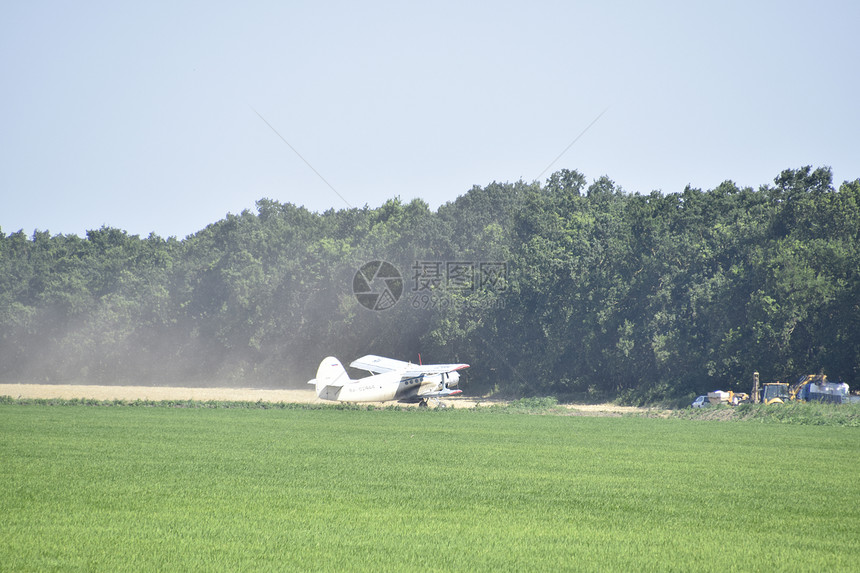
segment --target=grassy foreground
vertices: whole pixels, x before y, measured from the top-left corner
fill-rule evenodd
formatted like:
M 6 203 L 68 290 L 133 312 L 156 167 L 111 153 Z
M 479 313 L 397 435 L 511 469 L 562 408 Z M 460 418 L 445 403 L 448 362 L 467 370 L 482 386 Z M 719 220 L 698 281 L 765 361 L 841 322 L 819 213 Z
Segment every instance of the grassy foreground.
M 856 428 L 720 422 L 671 419 L 501 415 L 481 411 L 104 408 L 0 405 L 0 569 L 7 570 L 438 570 L 799 570 L 856 571 L 860 563 L 860 435 Z

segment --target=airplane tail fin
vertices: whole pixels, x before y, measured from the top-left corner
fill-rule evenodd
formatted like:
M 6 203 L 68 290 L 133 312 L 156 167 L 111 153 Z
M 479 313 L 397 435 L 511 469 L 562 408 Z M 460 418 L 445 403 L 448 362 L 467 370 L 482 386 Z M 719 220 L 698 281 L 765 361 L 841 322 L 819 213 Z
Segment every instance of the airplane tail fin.
M 328 387 L 339 387 L 351 381 L 345 369 L 338 359 L 330 356 L 325 358 L 320 364 L 315 379 L 309 381 L 308 384 L 314 384 L 317 395 L 321 397 Z

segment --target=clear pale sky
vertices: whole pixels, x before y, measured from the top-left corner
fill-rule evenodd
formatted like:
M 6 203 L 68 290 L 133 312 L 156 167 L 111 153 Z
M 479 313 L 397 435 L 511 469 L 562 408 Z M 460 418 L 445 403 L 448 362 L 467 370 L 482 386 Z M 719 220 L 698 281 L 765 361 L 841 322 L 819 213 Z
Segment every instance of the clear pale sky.
M 860 3 L 855 1 L 775 2 L 438 2 L 434 3 L 261 1 L 234 3 L 165 1 L 133 2 L 3 2 L 0 16 L 0 230 L 80 234 L 107 224 L 138 235 L 186 236 L 265 197 L 317 210 L 379 205 L 388 198 L 423 198 L 434 208 L 491 181 L 542 180 L 560 168 L 579 169 L 590 181 L 605 174 L 629 192 L 680 192 L 687 184 L 709 190 L 728 178 L 743 186 L 768 185 L 781 170 L 807 165 L 832 167 L 836 184 L 860 177 Z M 336 190 L 337 194 L 260 118 L 260 114 Z M 541 173 L 596 117 L 601 116 L 541 178 Z

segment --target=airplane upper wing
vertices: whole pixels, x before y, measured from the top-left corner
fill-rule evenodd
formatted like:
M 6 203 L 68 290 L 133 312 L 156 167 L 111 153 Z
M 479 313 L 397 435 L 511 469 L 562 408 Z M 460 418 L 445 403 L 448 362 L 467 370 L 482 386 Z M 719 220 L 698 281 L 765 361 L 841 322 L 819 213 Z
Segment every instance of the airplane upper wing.
M 375 373 L 381 373 L 397 371 L 402 373 L 403 377 L 411 377 L 425 375 L 445 373 L 468 368 L 469 364 L 442 364 L 420 365 L 389 358 L 382 357 L 374 355 L 367 355 L 357 359 L 350 363 L 351 367 Z

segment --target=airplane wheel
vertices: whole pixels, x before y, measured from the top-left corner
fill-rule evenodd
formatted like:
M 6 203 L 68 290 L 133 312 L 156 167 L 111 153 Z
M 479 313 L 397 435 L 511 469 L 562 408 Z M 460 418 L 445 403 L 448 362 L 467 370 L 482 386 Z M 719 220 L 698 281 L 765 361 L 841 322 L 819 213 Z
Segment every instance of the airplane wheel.
M 437 407 L 438 408 L 443 409 L 447 408 L 447 404 L 440 402 Z
M 419 408 L 424 408 L 428 407 L 428 405 L 426 401 L 420 401 L 418 405 Z

